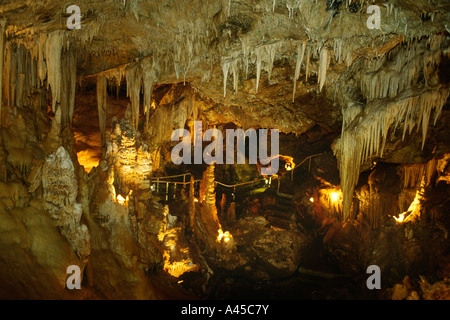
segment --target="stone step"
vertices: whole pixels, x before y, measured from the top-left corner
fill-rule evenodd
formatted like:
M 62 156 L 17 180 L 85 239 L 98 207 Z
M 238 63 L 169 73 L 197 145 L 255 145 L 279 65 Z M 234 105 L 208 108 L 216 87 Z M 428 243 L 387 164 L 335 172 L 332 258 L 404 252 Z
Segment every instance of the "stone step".
M 293 225 L 290 219 L 286 219 L 281 217 L 273 216 L 265 216 L 266 220 L 269 221 L 272 226 L 275 227 L 283 229 L 292 229 Z
M 286 219 L 291 219 L 291 216 L 295 213 L 295 209 L 292 207 L 285 207 L 273 206 L 263 208 L 263 211 L 265 215 L 278 217 Z

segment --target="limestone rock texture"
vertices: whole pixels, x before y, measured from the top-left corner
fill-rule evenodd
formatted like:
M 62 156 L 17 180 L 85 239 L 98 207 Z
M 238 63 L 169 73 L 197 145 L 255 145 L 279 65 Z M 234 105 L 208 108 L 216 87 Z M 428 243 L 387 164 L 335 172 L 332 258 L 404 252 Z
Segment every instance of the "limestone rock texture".
M 8 0 L 0 1 L 0 299 L 194 299 L 246 297 L 299 298 L 448 299 L 450 217 L 447 210 L 450 193 L 450 78 L 450 2 L 445 0 L 351 0 L 166 0 L 42 1 Z M 259 142 L 246 147 L 247 163 L 174 164 L 170 152 L 179 141 L 171 137 L 176 128 L 190 133 L 192 147 L 206 147 L 206 141 L 196 141 L 193 136 L 214 128 L 224 133 L 230 129 L 279 129 L 279 170 L 275 176 L 260 176 L 261 154 L 256 165 L 248 161 L 250 149 L 262 146 Z M 379 292 L 365 290 L 366 267 L 374 264 L 382 268 L 384 288 Z M 67 267 L 74 265 L 81 267 L 81 289 L 67 289 Z M 380 17 L 367 12 L 370 5 L 379 7 Z M 80 16 L 66 9 L 74 5 L 80 9 Z M 201 132 L 194 132 L 196 121 L 202 122 Z

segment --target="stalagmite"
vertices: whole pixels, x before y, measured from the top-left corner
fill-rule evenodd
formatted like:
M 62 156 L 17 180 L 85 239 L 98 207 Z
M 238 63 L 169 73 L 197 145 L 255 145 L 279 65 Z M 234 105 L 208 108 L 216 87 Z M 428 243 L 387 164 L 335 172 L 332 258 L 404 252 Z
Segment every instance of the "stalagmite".
M 2 115 L 3 94 L 3 76 L 4 56 L 4 51 L 5 49 L 4 44 L 5 40 L 4 38 L 6 22 L 6 19 L 2 19 L 1 21 L 0 19 L 0 129 L 2 126 L 2 120 L 1 113 Z
M 189 189 L 189 196 L 188 205 L 189 221 L 189 225 L 191 229 L 193 229 L 195 225 L 195 196 L 194 198 L 195 192 L 195 180 L 193 175 L 192 174 L 190 178 Z
M 105 136 L 106 128 L 106 106 L 107 90 L 106 77 L 102 75 L 98 75 L 100 76 L 97 76 L 97 101 L 99 120 L 101 135 L 102 146 L 104 146 L 106 142 Z
M 206 187 L 205 194 L 205 202 L 209 207 L 211 210 L 215 212 L 215 215 L 217 215 L 216 201 L 215 184 L 215 175 L 214 173 L 215 169 L 215 165 L 214 163 L 210 165 L 206 168 L 205 175 L 205 185 L 206 183 L 205 189 Z

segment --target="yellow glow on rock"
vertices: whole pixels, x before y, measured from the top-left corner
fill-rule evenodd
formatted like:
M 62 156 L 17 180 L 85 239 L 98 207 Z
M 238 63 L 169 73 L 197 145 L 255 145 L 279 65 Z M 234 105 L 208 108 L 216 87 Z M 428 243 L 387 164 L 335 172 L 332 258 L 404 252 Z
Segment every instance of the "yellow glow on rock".
M 331 199 L 335 202 L 337 202 L 339 199 L 339 192 L 332 192 L 331 195 Z
M 119 194 L 117 197 L 117 202 L 120 204 L 125 204 L 126 200 L 123 196 Z

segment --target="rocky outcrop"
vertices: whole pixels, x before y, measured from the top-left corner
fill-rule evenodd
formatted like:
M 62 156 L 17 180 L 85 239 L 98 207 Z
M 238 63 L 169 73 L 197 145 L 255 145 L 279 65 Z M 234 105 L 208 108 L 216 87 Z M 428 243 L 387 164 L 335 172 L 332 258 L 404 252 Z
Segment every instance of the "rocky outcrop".
M 285 230 L 272 227 L 268 221 L 262 216 L 251 216 L 238 220 L 231 230 L 236 246 L 241 249 L 238 251 L 246 262 L 240 269 L 243 273 L 257 281 L 264 281 L 287 277 L 293 274 L 301 264 L 302 260 L 302 256 L 309 243 L 309 241 L 305 235 L 296 230 Z
M 64 147 L 60 147 L 55 153 L 48 156 L 42 168 L 42 175 L 43 199 L 46 205 L 46 210 L 54 221 L 56 226 L 60 227 L 62 234 L 66 237 L 74 251 L 79 255 L 80 259 L 88 258 L 91 250 L 90 245 L 90 235 L 86 225 L 80 224 L 83 211 L 81 203 L 77 203 L 78 189 L 78 183 L 75 174 L 74 166 L 70 157 Z
M 151 166 L 148 153 L 142 151 L 140 143 L 128 117 L 116 124 L 106 143 L 107 147 L 106 155 L 99 166 L 91 172 L 89 184 L 91 197 L 87 219 L 88 225 L 91 232 L 92 251 L 89 261 L 92 272 L 92 287 L 104 293 L 107 298 L 116 299 L 154 299 L 158 297 L 158 292 L 153 289 L 148 273 L 163 269 L 163 246 L 158 237 L 165 216 L 163 207 L 153 199 L 149 189 L 148 179 Z M 116 291 L 117 286 L 122 290 Z
M 78 237 L 74 238 L 69 235 L 63 236 L 55 225 L 54 220 L 46 213 L 45 204 L 39 200 L 32 200 L 28 206 L 21 208 L 5 209 L 0 206 L 0 251 L 1 255 L 0 264 L 0 277 L 2 281 L 0 288 L 0 296 L 4 299 L 64 299 L 81 298 L 84 293 L 71 292 L 66 290 L 67 268 L 71 265 L 78 265 L 83 272 L 85 264 L 75 252 L 77 243 L 73 242 L 69 243 L 67 239 L 79 239 Z

